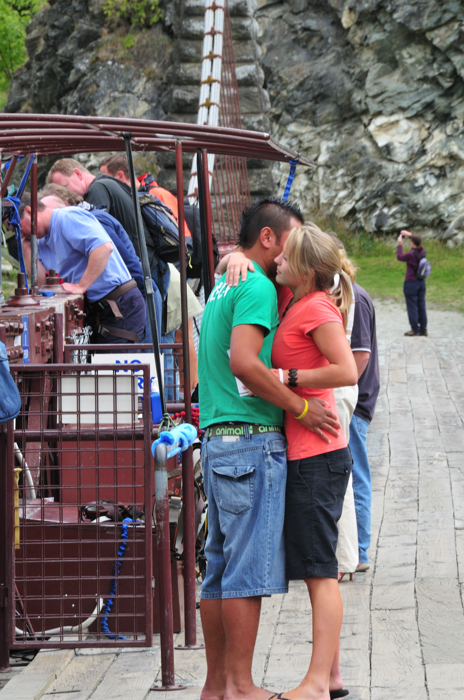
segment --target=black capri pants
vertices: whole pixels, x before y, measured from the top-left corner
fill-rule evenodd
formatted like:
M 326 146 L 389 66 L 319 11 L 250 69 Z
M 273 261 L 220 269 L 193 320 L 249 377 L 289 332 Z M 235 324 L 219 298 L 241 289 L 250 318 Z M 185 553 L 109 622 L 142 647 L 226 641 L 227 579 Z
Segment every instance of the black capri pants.
M 351 450 L 347 447 L 342 449 L 303 459 L 288 461 L 285 519 L 286 573 L 288 580 L 299 580 L 319 577 L 338 578 L 338 564 L 336 556 L 338 537 L 337 523 L 341 516 L 344 498 L 352 466 Z

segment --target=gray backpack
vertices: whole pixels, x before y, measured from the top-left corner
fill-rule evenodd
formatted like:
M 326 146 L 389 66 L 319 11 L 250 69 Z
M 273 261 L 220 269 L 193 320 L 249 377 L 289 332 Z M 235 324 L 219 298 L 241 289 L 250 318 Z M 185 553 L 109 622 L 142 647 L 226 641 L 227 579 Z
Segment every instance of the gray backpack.
M 415 257 L 419 260 L 419 264 L 418 269 L 415 277 L 419 280 L 423 280 L 431 274 L 431 265 L 425 256 L 420 259 L 417 251 L 414 251 Z

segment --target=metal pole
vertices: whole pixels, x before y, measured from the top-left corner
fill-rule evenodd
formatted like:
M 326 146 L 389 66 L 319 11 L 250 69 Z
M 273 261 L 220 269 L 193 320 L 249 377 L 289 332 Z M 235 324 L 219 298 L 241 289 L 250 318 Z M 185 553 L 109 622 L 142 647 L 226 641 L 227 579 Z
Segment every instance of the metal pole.
M 184 686 L 175 685 L 174 665 L 173 614 L 171 570 L 170 534 L 169 515 L 168 478 L 167 469 L 167 445 L 162 443 L 155 448 L 155 501 L 157 553 L 158 569 L 159 575 L 156 583 L 159 587 L 159 604 L 161 655 L 162 679 L 161 686 L 153 686 L 150 690 L 168 690 L 183 689 Z
M 137 192 L 131 145 L 131 133 L 121 132 L 125 143 L 131 187 L 131 191 L 137 224 L 137 232 L 143 272 L 147 297 L 147 304 L 149 320 L 153 343 L 153 351 L 158 379 L 160 399 L 163 415 L 166 414 L 166 405 L 164 389 L 164 378 L 161 369 L 161 364 L 159 346 L 159 335 L 157 325 L 155 309 L 153 284 L 150 270 L 142 216 Z
M 38 191 L 37 178 L 37 160 L 35 157 L 31 167 L 31 269 L 30 292 L 32 294 L 38 294 L 38 283 L 37 260 L 38 254 L 37 231 L 37 210 L 38 206 L 37 195 Z
M 13 557 L 13 545 L 11 525 L 13 514 L 13 485 L 12 481 L 13 469 L 13 461 L 10 457 L 9 442 L 13 448 L 12 421 L 0 427 L 0 531 L 2 535 L 0 539 L 0 671 L 9 671 L 10 619 L 14 597 L 12 590 L 12 578 L 11 574 Z M 6 343 L 6 333 L 4 325 L 0 325 L 0 340 Z
M 185 645 L 176 648 L 198 648 L 196 641 L 196 610 L 195 587 L 196 578 L 195 563 L 195 520 L 193 455 L 191 446 L 183 453 L 182 462 L 184 536 L 183 564 L 184 584 L 185 618 Z M 186 261 L 184 229 L 183 162 L 181 141 L 176 141 L 176 173 L 177 195 L 179 211 L 180 264 L 183 341 L 184 373 L 184 394 L 186 422 L 191 423 L 191 407 L 190 384 L 189 357 L 186 266 Z
M 207 244 L 208 266 L 211 289 L 213 288 L 215 283 L 214 272 L 214 258 L 212 232 L 212 211 L 209 181 L 208 162 L 208 154 L 206 149 L 202 149 L 203 180 L 204 184 L 205 209 L 206 219 Z M 204 301 L 208 301 L 206 297 Z
M 15 155 L 11 159 L 8 169 L 6 172 L 5 177 L 1 186 L 1 197 L 5 196 L 10 181 L 17 162 L 19 157 Z
M 2 291 L 2 240 L 0 240 L 0 305 L 4 305 L 5 301 Z M 3 225 L 3 214 L 2 199 L 4 191 L 3 186 L 4 182 L 1 189 L 0 204 L 0 236 L 2 231 Z M 2 152 L 0 149 L 0 171 L 1 173 L 2 157 Z M 6 192 L 6 186 L 5 189 Z
M 188 330 L 187 276 L 186 274 L 187 262 L 185 244 L 185 225 L 184 206 L 183 183 L 183 169 L 182 142 L 176 141 L 176 168 L 178 213 L 179 245 L 180 287 L 182 325 L 183 363 L 184 392 L 185 410 L 186 422 L 191 423 L 190 374 Z
M 207 301 L 212 290 L 209 263 L 207 236 L 207 219 L 205 193 L 205 177 L 208 178 L 208 169 L 205 174 L 201 149 L 197 149 L 197 168 L 198 190 L 198 195 L 200 214 L 200 221 L 202 260 L 202 278 L 204 289 L 205 301 Z

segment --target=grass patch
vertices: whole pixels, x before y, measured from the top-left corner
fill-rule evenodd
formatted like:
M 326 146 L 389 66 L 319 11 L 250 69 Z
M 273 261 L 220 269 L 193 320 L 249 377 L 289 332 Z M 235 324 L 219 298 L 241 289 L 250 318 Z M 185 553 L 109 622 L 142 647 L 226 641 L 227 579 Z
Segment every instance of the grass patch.
M 312 218 L 323 230 L 332 231 L 343 241 L 348 255 L 356 265 L 358 269 L 356 280 L 373 297 L 394 299 L 400 301 L 404 301 L 403 284 L 407 264 L 396 260 L 396 237 L 377 237 L 362 231 L 351 232 L 339 221 L 322 213 L 318 213 Z M 450 248 L 441 241 L 434 239 L 425 239 L 424 244 L 428 259 L 432 266 L 431 276 L 426 280 L 427 288 L 426 302 L 464 313 L 464 246 L 457 248 Z M 411 249 L 407 242 L 404 246 L 405 252 Z

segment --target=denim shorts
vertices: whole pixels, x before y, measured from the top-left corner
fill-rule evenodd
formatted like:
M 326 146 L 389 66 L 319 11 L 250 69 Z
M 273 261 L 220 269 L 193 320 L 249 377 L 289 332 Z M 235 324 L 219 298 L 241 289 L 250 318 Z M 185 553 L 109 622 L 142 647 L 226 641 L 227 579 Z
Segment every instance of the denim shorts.
M 352 466 L 351 451 L 347 448 L 299 460 L 288 461 L 285 530 L 286 564 L 286 575 L 291 580 L 299 580 L 318 577 L 338 578 L 338 565 L 336 555 L 338 536 L 337 523 L 341 516 L 344 498 Z
M 242 436 L 204 437 L 202 449 L 202 461 L 208 505 L 207 519 L 208 529 L 205 551 L 207 562 L 206 575 L 202 586 L 201 597 L 205 599 L 240 598 L 285 593 L 288 589 L 285 573 L 284 532 L 285 489 L 287 468 L 286 455 L 286 440 L 282 434 L 275 432 Z

